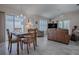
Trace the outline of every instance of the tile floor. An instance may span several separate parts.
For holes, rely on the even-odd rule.
[[[38,47],[37,45],[35,52],[32,46],[31,44],[30,51],[30,55],[79,55],[79,42],[72,42],[72,40],[69,44],[69,45],[64,44],[52,41],[47,40],[47,37],[42,37],[38,38]],[[7,42],[3,43],[1,43],[0,46],[0,55],[9,55],[7,47],[8,47],[7,44]],[[24,50],[22,50],[24,51],[20,50],[20,55],[27,55],[26,45],[24,45]],[[13,44],[12,51],[11,55],[16,55],[16,44]]]

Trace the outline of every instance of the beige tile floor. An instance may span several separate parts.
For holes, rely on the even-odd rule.
[[[30,55],[79,55],[79,42],[74,42],[70,41],[69,45],[64,44],[52,41],[47,40],[47,39],[46,35],[45,37],[42,37],[38,38],[38,47],[37,45],[35,52],[32,46],[31,44],[30,51]],[[8,47],[7,44],[7,42],[3,43],[1,43],[0,46],[0,55],[9,55],[7,47]],[[22,50],[24,51],[20,50],[20,55],[27,55],[26,45],[24,45],[24,50]],[[13,44],[12,51],[11,55],[16,55],[16,44]]]

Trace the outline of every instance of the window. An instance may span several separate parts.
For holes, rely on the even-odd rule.
[[[7,41],[8,39],[8,38],[7,34],[6,29],[9,29],[11,33],[12,32],[15,31],[15,28],[19,28],[20,29],[21,27],[21,32],[22,32],[24,28],[22,27],[24,27],[23,24],[23,17],[19,17],[17,18],[16,16],[10,15],[6,15],[5,18],[6,19],[5,22],[5,37]]]
[[[47,20],[43,19],[40,19],[38,23],[39,27],[39,30],[42,31],[46,31],[47,29]]]
[[[62,20],[64,21],[59,21],[58,24],[58,28],[69,29],[70,21],[68,20]]]
[[[13,20],[14,22],[14,16],[10,16],[6,15],[5,25],[6,29],[10,29],[8,30],[13,31],[14,27],[13,24],[14,24]]]
[[[8,28],[11,32],[16,30],[14,29],[16,28],[21,29],[21,32],[23,32],[24,27],[23,29],[24,25],[23,24],[23,20],[24,18],[23,17],[19,17],[15,16],[6,15],[6,26],[5,26],[7,30]]]
[[[23,26],[24,28],[23,21],[23,17],[17,17],[19,18],[15,17],[15,28],[19,29],[20,32],[23,32]]]
[[[63,28],[65,29],[69,29],[70,20],[69,22],[69,20],[65,20],[64,22],[63,20],[64,26]]]
[[[63,28],[63,22],[61,21],[58,22],[58,27],[61,28]]]

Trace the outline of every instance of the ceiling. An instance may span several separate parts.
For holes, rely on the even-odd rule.
[[[17,15],[22,13],[23,14],[26,16],[27,15],[38,15],[50,18],[52,18],[58,15],[60,15],[64,13],[74,11],[79,10],[79,6],[75,4],[0,4],[0,11],[6,12],[8,14],[17,14]]]

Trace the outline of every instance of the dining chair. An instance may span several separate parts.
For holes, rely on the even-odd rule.
[[[35,42],[35,46],[37,46],[37,28],[33,29],[28,29],[29,34],[30,33],[34,32],[34,36],[35,34],[34,38]]]
[[[29,55],[29,49],[31,42],[33,45],[35,51],[36,48],[35,43],[35,39],[36,35],[35,37],[36,33],[35,30],[29,29],[28,32],[28,34],[23,37],[25,37],[23,41],[22,39],[22,43],[25,44],[27,44],[27,52]],[[22,45],[22,49],[23,51],[23,47]],[[31,32],[31,30],[32,30],[32,31]]]
[[[14,38],[12,37],[12,33],[10,33],[9,29],[7,29],[8,39],[8,50],[11,55],[12,47],[13,42],[14,43],[18,43],[17,42],[16,38]]]

